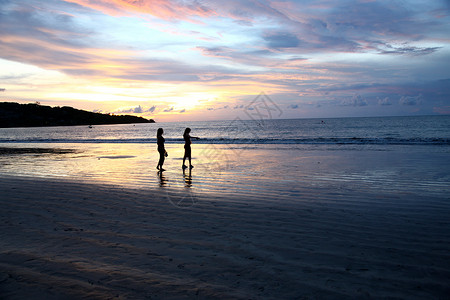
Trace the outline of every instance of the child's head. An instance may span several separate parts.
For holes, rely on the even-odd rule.
[[[163,134],[163,129],[162,128],[158,128],[157,132],[157,136],[159,136]]]

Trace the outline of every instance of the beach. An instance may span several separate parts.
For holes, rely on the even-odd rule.
[[[61,145],[31,145],[59,149],[49,153],[29,154],[17,149],[18,155],[2,155],[1,193],[0,292],[3,299],[337,299],[359,298],[420,299],[446,299],[450,292],[450,219],[448,149],[441,148],[399,147],[357,148],[338,145],[309,150],[278,146],[194,145],[194,168],[189,175],[181,170],[182,145],[167,145],[169,156],[165,165],[167,170],[161,175],[156,169],[155,145],[66,145],[71,151],[63,151]]]
[[[292,0],[207,1],[199,0],[0,0],[0,300],[215,300],[321,300],[325,299],[450,300],[450,0],[433,1],[345,0],[298,1]]]

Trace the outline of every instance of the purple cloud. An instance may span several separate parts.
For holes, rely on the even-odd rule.
[[[368,104],[367,100],[361,97],[363,96],[360,95],[354,95],[353,97],[349,99],[345,99],[342,101],[340,103],[341,106],[351,106],[356,107],[367,106]]]
[[[116,111],[115,113],[137,113],[139,114],[144,112],[143,108],[139,105],[139,106],[126,109],[121,109]]]
[[[422,100],[423,98],[421,94],[420,95],[414,96],[402,96],[399,101],[400,104],[404,105],[413,106],[418,105],[422,103]]]
[[[156,107],[157,106],[153,106],[151,107],[144,112],[148,112],[153,113],[155,111]]]

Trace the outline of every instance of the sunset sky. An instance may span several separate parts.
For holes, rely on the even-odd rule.
[[[373,1],[368,0],[278,1],[229,0],[225,1],[118,0],[0,0],[0,101],[12,101],[22,103],[39,102],[44,105],[73,107],[106,113],[133,114],[161,121],[231,119],[263,91],[282,111],[277,117],[286,118],[436,114],[450,114],[450,4],[449,0]]]

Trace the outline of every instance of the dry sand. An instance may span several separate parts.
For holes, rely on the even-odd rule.
[[[0,299],[245,299],[332,299],[349,298],[448,299],[450,292],[450,200],[430,197],[425,199],[412,195],[355,194],[333,190],[304,188],[297,202],[283,202],[283,198],[266,201],[251,198],[196,195],[194,205],[184,208],[173,206],[164,188],[149,190],[128,189],[105,184],[99,185],[52,179],[5,177],[0,179],[1,228],[0,247]]]

